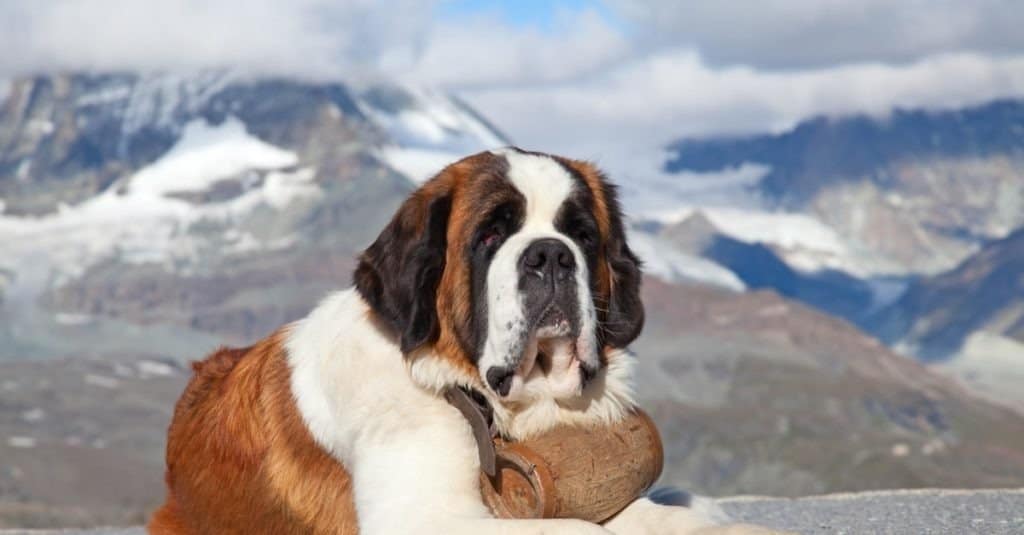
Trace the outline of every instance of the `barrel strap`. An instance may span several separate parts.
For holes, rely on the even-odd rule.
[[[496,477],[496,452],[493,440],[497,435],[496,427],[493,418],[493,410],[486,398],[478,391],[462,387],[450,387],[444,391],[444,398],[462,413],[470,425],[477,444],[481,470],[491,477]]]

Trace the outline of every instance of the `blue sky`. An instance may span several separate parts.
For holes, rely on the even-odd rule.
[[[621,24],[621,19],[602,2],[583,0],[563,0],[559,1],[527,0],[518,1],[510,0],[487,1],[483,0],[444,0],[438,5],[437,14],[440,19],[458,19],[485,14],[498,15],[511,26],[536,28],[549,32],[556,32],[560,30],[556,23],[558,13],[589,11],[597,13],[609,23],[617,26]]]

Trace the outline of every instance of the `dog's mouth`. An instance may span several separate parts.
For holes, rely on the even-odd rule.
[[[533,366],[539,367],[542,373],[546,375],[556,370],[557,365],[571,364],[572,360],[578,360],[572,322],[562,307],[552,304],[541,314],[534,328],[527,347],[527,353],[524,357],[519,370],[524,377],[529,376]]]
[[[547,375],[561,371],[574,364],[579,362],[575,340],[564,337],[537,338],[536,346],[535,366],[539,368],[542,374]],[[528,376],[530,370],[524,370]]]
[[[561,307],[551,305],[540,317],[530,337],[516,373],[526,384],[543,385],[549,394],[557,398],[577,397],[596,371],[593,367],[584,363],[579,352],[578,343],[579,329]]]
[[[553,338],[561,336],[569,336],[572,334],[573,326],[569,316],[561,306],[551,305],[540,315],[535,327],[535,335],[538,339]]]
[[[601,365],[592,333],[582,332],[578,314],[571,307],[551,301],[521,335],[517,358],[512,366],[492,366],[487,369],[483,378],[494,393],[505,402],[514,404],[544,399],[569,400],[581,396],[590,382],[599,374]]]
[[[528,398],[550,396],[558,398],[565,398],[579,395],[582,385],[581,362],[577,352],[575,339],[567,336],[548,336],[542,337],[535,334],[528,343],[521,360],[514,374],[514,384],[522,386],[512,390],[520,392],[514,398]]]

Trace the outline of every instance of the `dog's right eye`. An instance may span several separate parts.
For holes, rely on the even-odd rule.
[[[500,241],[504,235],[503,229],[499,226],[495,225],[482,233],[480,238],[479,243],[485,247],[491,247]]]
[[[508,203],[500,206],[491,213],[487,220],[489,222],[485,229],[479,235],[477,243],[485,248],[490,248],[504,240],[508,233],[514,214],[514,209]]]

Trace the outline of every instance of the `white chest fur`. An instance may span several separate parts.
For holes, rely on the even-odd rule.
[[[453,378],[441,368],[407,366],[396,344],[372,323],[368,306],[353,289],[330,295],[307,318],[292,325],[285,345],[292,371],[291,386],[300,413],[316,442],[346,467],[352,478],[355,502],[361,533],[609,533],[599,526],[571,520],[516,521],[493,519],[481,500],[478,481],[479,461],[470,428],[460,413],[437,395],[438,384],[417,384],[425,380],[431,383]],[[496,405],[496,415],[507,428],[527,435],[558,422],[611,419],[633,405],[629,387],[633,357],[624,354],[610,355],[609,365],[592,394],[578,409],[552,402],[539,403],[513,411]]]

